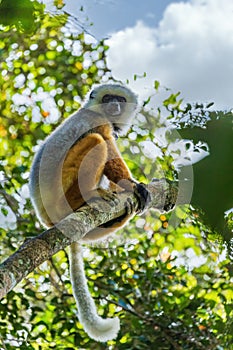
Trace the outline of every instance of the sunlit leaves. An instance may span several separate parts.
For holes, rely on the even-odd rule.
[[[79,107],[84,96],[94,82],[98,82],[102,76],[96,66],[101,66],[102,75],[106,70],[104,62],[104,47],[99,43],[88,40],[86,35],[80,34],[75,37],[63,30],[62,25],[57,19],[44,14],[43,18],[38,29],[31,36],[21,35],[19,41],[19,32],[13,29],[1,33],[1,67],[0,82],[1,89],[0,98],[1,105],[0,126],[0,156],[3,161],[4,176],[12,180],[3,182],[4,190],[13,192],[18,190],[22,185],[28,181],[28,171],[33,154],[33,147],[39,140],[44,138],[52,129],[52,124],[56,124],[61,116],[65,117]],[[88,55],[88,65],[86,64]]]

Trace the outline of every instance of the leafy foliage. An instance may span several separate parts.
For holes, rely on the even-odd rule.
[[[28,0],[24,0],[13,2],[9,0],[2,0],[0,4],[0,16],[2,25],[11,27],[15,27],[21,32],[25,32],[29,33],[36,29],[36,22],[35,20],[39,13],[43,13],[43,8],[44,6],[36,2],[32,3],[32,1]]]
[[[193,139],[196,144],[200,140],[207,142],[210,150],[210,155],[200,162],[197,163],[193,166],[194,172],[195,185],[193,193],[192,202],[195,206],[199,206],[202,209],[207,221],[211,224],[212,228],[222,232],[227,240],[232,239],[232,234],[226,225],[226,221],[224,219],[224,213],[228,210],[232,208],[233,188],[232,173],[233,175],[233,155],[232,151],[233,147],[233,128],[232,130],[233,117],[233,113],[211,113],[211,120],[208,121],[205,128],[198,127],[188,128],[181,130],[180,133],[183,137]]]
[[[85,247],[86,270],[92,295],[98,300],[99,314],[110,317],[117,313],[121,319],[121,331],[117,340],[98,345],[86,335],[76,317],[76,308],[69,279],[67,253],[63,250],[31,274],[1,301],[0,308],[0,344],[3,349],[112,349],[194,349],[230,349],[232,343],[233,325],[233,304],[232,279],[229,275],[229,260],[226,252],[219,243],[206,237],[207,229],[193,210],[185,206],[178,206],[174,212],[166,215],[152,212],[134,220],[117,235],[116,239],[97,247]],[[0,35],[1,62],[0,91],[1,106],[0,123],[0,250],[2,260],[10,255],[25,238],[41,232],[30,203],[27,186],[30,164],[38,143],[50,133],[56,124],[78,108],[86,93],[94,83],[100,82],[103,77],[106,81],[110,75],[105,63],[106,46],[83,33],[72,35],[64,28],[64,18],[50,16],[33,10],[37,20],[37,27],[31,35],[20,33],[9,22]],[[164,125],[161,106],[153,116],[150,110],[144,109],[126,139],[118,143],[134,176],[140,181],[149,181],[153,176],[173,178],[175,167],[174,157],[180,158],[182,152],[169,151],[174,140],[169,139],[167,144],[163,133]],[[198,109],[188,105],[184,111],[179,94],[172,94],[162,103],[168,120],[183,116],[194,116]],[[222,137],[225,147],[217,159],[230,150]],[[151,158],[146,153],[148,142],[153,151]],[[212,131],[209,129],[207,142],[212,142]],[[223,181],[229,181],[228,173],[223,174]],[[155,90],[159,92],[159,82],[155,81]],[[207,204],[204,209],[210,209]]]

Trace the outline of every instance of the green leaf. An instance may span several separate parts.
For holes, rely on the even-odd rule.
[[[7,0],[3,0],[0,4],[0,23],[6,26],[16,26],[20,31],[24,31],[29,33],[33,31],[36,27],[34,14],[35,10],[34,3],[29,0],[19,0],[15,1]],[[45,6],[37,3],[37,11],[39,8],[41,9]]]
[[[160,86],[160,82],[156,80],[154,82],[154,87],[157,92]]]

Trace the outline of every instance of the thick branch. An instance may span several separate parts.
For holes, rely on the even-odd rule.
[[[105,201],[101,198],[93,199],[90,204],[84,206],[64,219],[55,226],[32,239],[27,240],[18,250],[0,265],[0,299],[5,295],[18,283],[38,266],[59,251],[63,249],[75,241],[79,240],[91,230],[99,226],[124,214],[125,212],[125,203],[130,199],[133,204],[136,214],[139,203],[137,199],[133,193],[123,192],[117,195],[118,201]],[[178,191],[177,183],[172,182],[168,182],[164,179],[156,180],[147,186],[150,196],[148,207],[162,211],[173,207],[176,203]]]

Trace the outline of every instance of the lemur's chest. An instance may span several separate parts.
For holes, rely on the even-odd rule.
[[[113,137],[113,129],[110,123],[106,123],[106,124],[101,125],[95,128],[94,131],[95,132],[99,133],[103,138],[103,139],[107,141],[108,140],[112,139]]]

